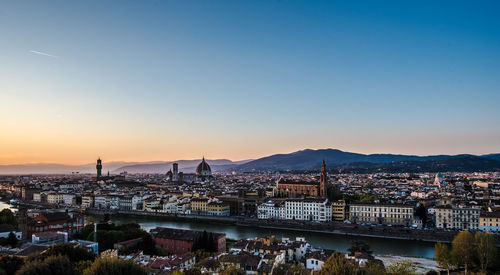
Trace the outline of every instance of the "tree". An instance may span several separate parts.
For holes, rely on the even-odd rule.
[[[16,246],[18,242],[18,240],[16,236],[13,232],[10,232],[6,241],[6,243],[12,247],[16,247]]]
[[[388,274],[395,275],[411,275],[415,274],[416,268],[413,262],[409,261],[401,261],[392,264],[387,268]]]
[[[101,252],[110,249],[112,249],[115,243],[119,242],[124,240],[122,231],[112,230],[98,230],[97,233],[97,241],[99,245],[99,251]],[[93,232],[88,235],[87,240],[89,240],[93,241],[94,236]]]
[[[382,262],[378,260],[371,260],[367,262],[366,265],[361,268],[362,274],[365,275],[384,275],[386,274],[386,270],[384,265],[383,262]]]
[[[372,253],[369,246],[365,242],[359,241],[352,241],[351,244],[350,248],[348,249],[349,253],[349,255],[353,256],[355,253],[356,252],[360,252],[365,253],[369,255],[373,254]]]
[[[475,240],[477,256],[479,260],[481,269],[485,271],[488,267],[488,264],[496,259],[497,250],[494,236],[490,233],[482,232],[475,232],[474,240]]]
[[[24,261],[21,257],[13,256],[4,256],[0,257],[0,269],[4,270],[6,274],[11,275],[15,274],[17,270],[21,268],[21,267],[24,263]]]
[[[246,273],[243,270],[235,266],[231,266],[227,268],[220,273],[222,275],[243,275]]]
[[[1,211],[0,212],[0,224],[8,224],[13,226],[14,227],[18,226],[17,225],[17,219],[14,214],[10,209],[6,208]]]
[[[190,269],[185,271],[184,274],[187,275],[200,275],[202,274],[200,269],[196,268],[192,268]]]
[[[84,270],[83,275],[126,275],[130,274],[139,275],[147,275],[148,271],[143,267],[131,261],[123,260],[116,258],[105,257],[96,259],[91,266]]]
[[[83,248],[79,247],[75,247],[71,245],[67,244],[60,244],[52,246],[43,253],[37,255],[32,259],[39,260],[43,260],[50,256],[66,256],[70,262],[75,263],[81,261],[87,261],[85,260],[93,261],[95,258],[95,254],[90,252]]]
[[[418,207],[417,207],[415,211],[415,215],[419,217],[422,222],[422,226],[425,227],[427,219],[427,211],[426,207],[422,204],[420,203]]]
[[[459,266],[464,266],[465,270],[465,274],[467,274],[468,268],[472,261],[474,254],[474,238],[472,234],[468,231],[463,231],[456,235],[452,243],[452,255],[456,264]]]
[[[50,256],[42,261],[38,260],[29,261],[16,272],[16,275],[41,275],[39,274],[48,275],[71,275],[76,274],[69,260],[66,256]]]
[[[83,274],[83,271],[88,268],[92,265],[93,261],[87,260],[83,260],[81,261],[80,261],[75,264],[75,268],[76,274]]]
[[[346,275],[357,274],[359,270],[357,266],[352,262],[347,259],[342,253],[335,253],[327,259],[320,270],[318,271],[317,275],[328,275],[332,274],[341,275]]]
[[[447,270],[448,275],[450,274],[450,269],[453,268],[453,261],[451,253],[447,245],[440,242],[437,242],[435,246],[435,259],[438,264],[443,268]]]

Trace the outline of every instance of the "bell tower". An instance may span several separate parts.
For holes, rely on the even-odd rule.
[[[322,197],[326,197],[326,193],[327,177],[326,167],[324,159],[323,159],[321,168],[320,179],[320,185],[319,196]]]
[[[102,162],[100,158],[98,158],[96,166],[97,172],[97,179],[101,178],[102,172]]]

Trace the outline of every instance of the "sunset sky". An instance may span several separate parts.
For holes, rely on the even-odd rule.
[[[473,153],[500,153],[500,1],[272,1],[168,1],[2,1],[0,12],[0,164],[29,163],[57,163],[76,164],[93,162],[99,156],[106,160],[141,161],[210,158],[246,159],[310,148],[332,148],[363,153],[444,154]]]

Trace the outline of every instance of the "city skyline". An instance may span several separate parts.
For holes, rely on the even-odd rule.
[[[109,161],[145,161],[207,158],[241,160],[306,149],[334,148],[349,152],[427,155],[448,154],[484,154],[500,152],[500,109],[497,105],[500,100],[500,18],[496,15],[500,4],[493,1],[474,3],[459,1],[453,3],[407,2],[310,3],[291,1],[219,1],[208,4],[202,1],[137,2],[91,1],[69,3],[62,1],[47,2],[9,2],[1,6],[0,31],[4,34],[0,48],[0,114],[2,118],[0,138],[0,164],[45,163],[81,164],[91,162],[99,156]]]

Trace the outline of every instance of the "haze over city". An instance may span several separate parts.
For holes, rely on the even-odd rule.
[[[500,152],[500,92],[500,33],[499,4],[495,1],[469,2],[459,0],[448,6],[430,3],[392,1],[355,3],[282,1],[140,1],[25,2],[9,1],[1,4],[0,29],[2,36],[0,47],[0,114],[2,118],[0,140],[0,164],[39,163],[79,164],[92,162],[100,155],[108,161],[142,161],[211,158],[246,159],[310,148],[332,148],[361,153],[395,153],[425,155],[444,154],[484,154]]]

